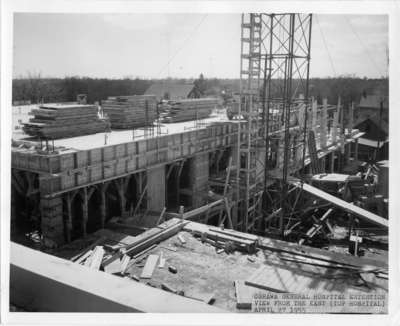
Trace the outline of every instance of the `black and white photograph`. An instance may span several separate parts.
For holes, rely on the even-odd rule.
[[[2,54],[2,90],[1,123],[2,303],[3,323],[39,324],[46,313],[91,313],[103,324],[101,313],[123,313],[117,323],[134,322],[136,313],[185,313],[186,322],[194,322],[189,312],[209,316],[197,322],[219,324],[210,313],[229,317],[232,325],[249,323],[245,316],[254,316],[259,321],[278,316],[289,324],[297,324],[293,314],[301,314],[301,324],[315,315],[385,318],[381,325],[391,325],[399,309],[397,288],[399,261],[395,226],[398,174],[392,160],[397,155],[394,139],[398,100],[393,80],[399,82],[399,71],[393,71],[398,3],[386,2],[386,9],[372,11],[360,2],[359,12],[353,4],[346,12],[346,0],[340,12],[313,9],[307,0],[290,7],[268,6],[268,1],[240,8],[241,2],[214,11],[211,3],[187,10],[185,4],[157,7],[153,2],[139,10],[131,0],[105,10],[102,1],[88,1],[82,10],[54,6],[29,5],[26,11],[6,0],[2,32]],[[64,322],[50,314],[53,324]],[[161,316],[152,323],[167,324]]]

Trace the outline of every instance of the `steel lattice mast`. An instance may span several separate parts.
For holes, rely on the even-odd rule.
[[[289,174],[303,166],[306,149],[308,98],[312,14],[242,14],[241,60],[240,77],[241,75],[239,115],[243,117],[239,127],[237,160],[240,167],[237,171],[237,195],[240,200],[238,206],[239,228],[251,232],[258,221],[258,228],[261,227],[263,217],[280,208],[282,213],[277,226],[282,233],[284,229],[283,223],[288,214],[288,190],[287,179]],[[261,152],[265,153],[262,162],[264,175],[260,178],[256,154]],[[269,187],[273,183],[279,187]],[[263,200],[260,200],[263,193]]]

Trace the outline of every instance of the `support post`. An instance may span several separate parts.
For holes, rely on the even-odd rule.
[[[71,193],[67,193],[66,200],[66,207],[67,217],[65,225],[66,229],[66,236],[68,244],[71,240],[72,224],[72,198]]]
[[[106,219],[106,191],[108,184],[104,183],[100,185],[100,197],[101,201],[100,202],[100,222],[101,228],[104,228]]]
[[[87,230],[88,212],[88,199],[87,188],[85,187],[81,190],[82,206],[82,233],[84,238],[87,234]]]
[[[357,161],[358,161],[358,138],[355,139],[354,150],[354,160]]]
[[[334,173],[335,159],[335,153],[333,150],[330,155],[330,173]]]

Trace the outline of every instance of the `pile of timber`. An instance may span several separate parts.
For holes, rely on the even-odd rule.
[[[216,107],[218,103],[217,99],[211,98],[202,98],[200,99],[188,99],[176,101],[171,101],[166,104],[162,105],[162,115],[161,113],[162,122],[169,123],[180,122],[201,119],[207,118],[211,114],[212,110]]]
[[[185,230],[193,233],[193,234],[201,237],[201,241],[209,243],[215,246],[228,252],[229,251],[237,250],[246,252],[252,255],[256,250],[258,243],[258,237],[255,235],[239,232],[232,229],[225,229],[204,225],[197,223],[190,223]]]
[[[108,129],[109,127],[108,121],[98,118],[98,107],[95,105],[69,104],[44,104],[35,109],[33,108],[29,114],[35,116],[28,121],[30,122],[23,124],[23,129],[26,134],[42,138],[53,139],[78,136],[102,132]]]
[[[126,129],[137,128],[152,125],[157,115],[157,101],[155,96],[151,95],[135,95],[131,96],[124,96],[108,97],[108,99],[102,102],[103,112],[109,117],[112,128],[121,129]]]

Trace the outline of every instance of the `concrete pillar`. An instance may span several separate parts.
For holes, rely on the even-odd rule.
[[[43,242],[46,247],[56,247],[64,243],[65,243],[64,233],[63,210],[63,205],[61,196],[56,196],[58,197],[48,198],[43,197],[40,199],[41,219],[41,229],[43,238]]]
[[[165,165],[147,170],[147,209],[151,211],[161,212],[165,205],[166,178],[165,173]]]
[[[195,155],[191,161],[190,172],[190,176],[192,192],[192,203],[193,207],[198,207],[202,206],[205,202],[203,198],[206,193],[208,189],[209,175],[209,157],[208,153],[203,153]]]

